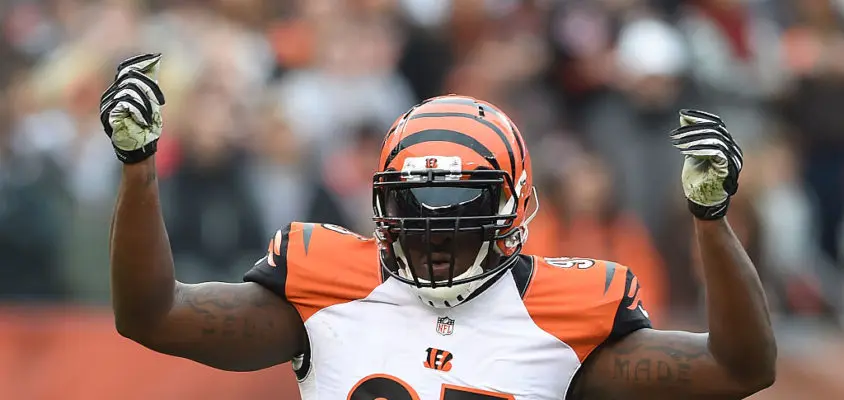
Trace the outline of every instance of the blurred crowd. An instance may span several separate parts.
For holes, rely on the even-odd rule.
[[[758,267],[777,317],[840,328],[844,269],[844,46],[843,1],[823,0],[305,0],[7,0],[0,3],[0,298],[6,301],[104,303],[108,301],[108,231],[120,168],[97,118],[99,95],[109,84],[118,61],[140,52],[164,53],[160,79],[167,99],[158,156],[164,212],[181,281],[237,280],[263,252],[270,234],[291,220],[328,222],[371,233],[371,178],[383,134],[396,117],[421,99],[449,92],[489,100],[507,112],[521,128],[533,155],[541,206],[526,251],[551,256],[579,256],[614,260],[632,267],[647,290],[650,311],[659,326],[701,326],[702,294],[692,226],[679,183],[682,159],[667,140],[680,108],[704,109],[721,115],[745,152],[746,166],[728,218]]]

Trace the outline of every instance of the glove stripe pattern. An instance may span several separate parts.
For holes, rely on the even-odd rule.
[[[738,188],[738,178],[743,165],[743,153],[727,129],[722,119],[716,115],[701,111],[684,109],[680,111],[680,127],[670,133],[672,145],[684,155],[683,182],[684,191],[688,200],[689,210],[698,218],[707,220],[718,219],[726,215],[731,196],[735,194]]]
[[[148,53],[135,56],[123,61],[118,65],[115,80],[121,75],[127,71],[134,68],[135,69],[144,70],[159,60],[161,56],[160,54],[154,54]]]
[[[740,170],[741,169],[743,154],[730,135],[726,132],[722,126],[704,127],[690,126],[676,130],[672,135],[672,144],[684,154],[695,155],[691,150],[706,148],[717,149],[721,151],[721,155],[725,160],[729,155]],[[714,154],[700,154],[710,156]]]
[[[123,163],[137,163],[153,155],[157,149],[157,142],[161,132],[162,124],[160,108],[165,104],[164,95],[155,79],[161,56],[160,54],[142,54],[123,61],[118,66],[114,82],[102,93],[100,105],[100,120],[106,134],[110,137],[117,156]]]

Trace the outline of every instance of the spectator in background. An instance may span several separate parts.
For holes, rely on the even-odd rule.
[[[844,216],[844,114],[840,105],[844,95],[844,31],[841,24],[841,17],[829,0],[802,0],[793,2],[798,20],[783,38],[789,69],[795,80],[792,88],[782,103],[782,115],[789,126],[790,138],[797,148],[803,164],[803,179],[817,202],[817,217],[820,222],[820,242],[823,252],[840,266],[844,265],[842,254],[842,220]]]
[[[366,236],[374,232],[374,224],[372,220],[372,181],[377,165],[373,164],[373,160],[378,160],[381,144],[385,133],[373,123],[363,123],[354,127],[349,134],[354,140],[350,146],[334,150],[330,156],[316,159],[322,162],[312,170],[318,173],[311,174],[315,187],[306,220],[340,225]]]
[[[581,153],[566,161],[564,166],[552,181],[546,182],[543,186],[549,193],[544,196],[537,216],[530,225],[530,234],[524,252],[552,257],[564,256],[571,257],[585,257],[616,261],[629,267],[637,276],[644,290],[643,301],[655,325],[665,322],[668,304],[668,283],[666,267],[647,229],[636,215],[624,208],[624,204],[618,202],[615,190],[617,180],[613,178],[609,169],[601,159],[588,153]]]
[[[108,248],[89,245],[109,235],[110,217],[101,212],[114,206],[115,193],[114,187],[120,172],[118,163],[104,163],[97,161],[113,155],[111,144],[102,142],[102,132],[99,119],[89,111],[97,108],[101,92],[99,88],[104,86],[112,73],[100,67],[105,58],[83,46],[75,49],[71,49],[35,70],[30,80],[39,104],[47,110],[29,116],[20,126],[31,140],[37,140],[50,152],[62,168],[66,187],[71,192],[73,203],[73,212],[66,216],[62,225],[64,263],[66,264],[65,277],[74,297],[83,301],[95,301],[108,297],[109,278],[102,271],[102,266],[108,262]]]
[[[254,127],[243,112],[237,109],[231,97],[226,95],[224,89],[216,85],[217,78],[200,79],[186,101],[203,112],[200,118],[185,119],[180,132],[172,132],[179,137],[180,158],[178,167],[172,175],[161,180],[165,220],[171,233],[171,245],[178,268],[176,277],[186,282],[211,278],[227,281],[237,280],[243,268],[255,261],[255,250],[266,237],[256,202],[247,184],[245,165],[245,152],[233,138],[238,134],[254,134]]]
[[[615,72],[613,50],[614,41],[612,16],[595,1],[575,0],[566,2],[555,2],[550,14],[548,32],[552,58],[551,66],[547,72],[548,80],[555,89],[555,99],[572,125],[581,126],[583,122],[581,117],[588,106],[594,101],[598,101],[602,94],[609,88]]]
[[[300,143],[300,138],[290,130],[284,110],[269,96],[254,117],[258,123],[255,134],[258,140],[250,141],[252,155],[247,163],[248,169],[249,186],[257,203],[261,221],[263,234],[268,237],[288,221],[298,221],[307,220],[306,215],[312,195],[312,175],[306,167],[312,150]]]
[[[755,140],[773,128],[765,115],[765,99],[778,93],[783,83],[783,72],[781,54],[778,43],[779,29],[760,7],[755,6],[744,0],[691,0],[682,11],[679,26],[686,38],[690,54],[690,73],[710,109],[728,121],[738,140],[747,148],[752,148]]]
[[[613,68],[614,73],[613,90],[603,94],[585,109],[582,128],[588,143],[603,157],[611,163],[613,174],[618,177],[621,201],[640,217],[651,232],[657,235],[663,226],[669,196],[676,196],[679,182],[676,172],[680,170],[682,159],[676,155],[665,135],[677,125],[677,110],[681,108],[707,108],[699,106],[684,78],[688,65],[683,38],[676,29],[658,18],[645,15],[627,22],[620,32]]]
[[[768,266],[763,281],[767,286],[771,303],[776,305],[775,310],[784,314],[805,317],[820,317],[834,320],[838,318],[838,310],[841,306],[842,273],[821,250],[818,244],[820,221],[813,211],[813,202],[799,178],[801,174],[796,153],[789,141],[781,137],[771,137],[754,153],[746,154],[747,165],[753,165],[745,175],[744,190],[753,191],[754,205],[760,216],[760,244],[762,265]]]
[[[415,101],[419,101],[439,95],[443,93],[443,83],[453,64],[455,57],[448,35],[440,27],[447,22],[452,6],[452,0],[442,0],[434,2],[427,0],[400,0],[401,7],[407,13],[401,18],[404,26],[408,27],[398,64],[398,70],[406,77],[413,92]]]
[[[279,83],[278,100],[287,111],[288,122],[293,132],[301,136],[300,140],[325,156],[334,150],[350,144],[354,140],[347,135],[353,131],[347,128],[372,121],[384,133],[396,117],[414,105],[413,93],[405,78],[396,72],[401,42],[401,33],[391,19],[385,17],[377,10],[363,9],[353,12],[350,4],[339,4],[335,7],[321,8],[321,2],[303,2],[303,18],[312,18],[315,52],[311,65],[284,73]]]
[[[62,225],[66,218],[70,198],[61,168],[51,153],[29,140],[20,129],[15,129],[32,111],[34,104],[27,75],[23,69],[16,69],[10,76],[5,91],[0,92],[0,300],[29,301],[62,300],[67,293],[61,268],[63,243],[64,239]]]

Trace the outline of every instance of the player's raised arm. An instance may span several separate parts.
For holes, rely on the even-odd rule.
[[[682,178],[690,210],[695,217],[696,234],[702,258],[707,298],[709,333],[699,334],[641,329],[614,343],[608,343],[587,359],[582,374],[572,392],[577,399],[741,399],[770,386],[775,380],[776,345],[771,326],[765,295],[754,266],[724,218],[731,197],[737,190],[737,180],[742,164],[742,153],[718,116],[684,109],[681,113],[681,127],[672,133],[672,142],[686,157]]]
[[[292,305],[256,283],[231,284],[212,282],[194,285],[181,284],[175,280],[172,254],[161,212],[154,155],[162,124],[160,109],[165,100],[155,79],[161,55],[140,55],[120,64],[114,84],[103,94],[100,115],[105,130],[112,142],[118,157],[124,164],[110,238],[112,299],[117,329],[123,335],[155,351],[191,359],[220,369],[233,370],[254,370],[285,362],[301,352],[304,334],[302,321]]]

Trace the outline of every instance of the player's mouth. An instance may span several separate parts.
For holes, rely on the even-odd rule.
[[[447,272],[450,270],[451,264],[448,262],[435,262],[431,264],[435,274],[437,274],[441,272]]]
[[[432,271],[434,280],[444,280],[448,279],[450,275],[451,265],[451,258],[447,256],[432,256],[431,260],[424,263],[425,270],[426,269],[430,268],[431,271],[426,271],[426,275]]]

